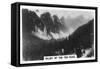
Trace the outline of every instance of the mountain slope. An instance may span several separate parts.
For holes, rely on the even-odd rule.
[[[51,31],[54,35],[58,36],[59,32],[59,30],[62,30],[61,26],[63,22],[64,18],[60,19],[55,15],[52,17],[49,12],[44,13],[39,17],[34,11],[30,11],[26,9],[23,9],[22,19],[23,23],[23,54],[24,60],[39,60],[43,59],[44,56],[46,56],[60,55],[64,54],[64,55],[76,53],[79,57],[80,56],[84,53],[81,52],[82,49],[87,49],[92,47],[93,41],[93,36],[94,38],[93,31],[93,24],[94,20],[92,20],[78,28],[75,32],[68,37],[66,37],[63,39],[57,40],[59,39],[55,39],[51,33]],[[38,34],[42,35],[43,36],[45,35],[46,39],[47,38],[45,41],[42,37],[41,39]],[[48,36],[53,37],[49,40],[47,40],[48,38]],[[34,33],[37,33],[35,36]],[[65,35],[67,35],[66,32]]]

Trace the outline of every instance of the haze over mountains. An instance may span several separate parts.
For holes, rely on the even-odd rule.
[[[79,14],[77,14],[77,17],[75,12],[73,15],[76,15],[72,17],[73,16],[67,16],[67,19],[66,16],[62,16],[60,17],[52,12],[51,13],[49,12],[44,12],[40,14],[41,11],[37,10],[35,11],[37,12],[33,11],[25,10],[31,13],[28,14],[33,18],[29,18],[32,19],[32,26],[34,23],[34,31],[33,29],[32,33],[40,38],[45,40],[49,40],[53,38],[54,39],[58,39],[65,38],[69,36],[71,34],[80,26],[86,23],[93,18],[91,17],[92,18],[88,18],[89,16],[88,14],[86,19],[85,17],[87,16],[85,15],[84,16],[81,12],[79,16]],[[61,15],[61,13],[58,14]],[[87,13],[83,13],[85,14]]]
[[[85,16],[81,15],[76,16],[72,17],[71,16],[67,16],[67,18],[63,16],[59,18],[59,16],[55,14],[56,15],[53,15],[49,12],[44,12],[40,15],[38,15],[35,11],[31,11],[27,9],[23,9],[22,12],[22,23],[23,39],[23,54],[24,60],[33,60],[37,59],[38,60],[43,59],[44,56],[62,55],[65,54],[65,55],[74,53],[78,56],[76,57],[82,57],[83,53],[82,50],[89,49],[92,49],[94,33],[93,35],[93,25],[94,21],[92,17],[90,18],[85,18]],[[93,56],[93,52],[90,50],[88,51],[92,52],[90,55],[90,53],[88,54],[90,57]],[[62,48],[65,51],[63,52],[62,53]],[[59,52],[60,53],[55,53],[55,52]],[[38,12],[40,11],[38,10],[37,10]],[[60,39],[62,40],[59,40]],[[87,58],[87,55],[86,56]]]

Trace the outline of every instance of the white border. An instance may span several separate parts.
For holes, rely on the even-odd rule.
[[[67,10],[65,11],[70,10],[74,11],[72,10],[77,11],[75,10],[79,11],[77,10],[81,11],[79,10],[84,11],[93,11],[94,13],[94,24],[95,22],[95,10],[85,9],[75,9],[77,8],[73,9],[72,8],[68,8],[64,9],[66,8],[62,8],[48,7],[34,6],[25,6],[21,5],[20,8],[20,64],[34,63],[40,63],[49,62],[53,62],[66,61],[71,61],[84,60],[91,60],[95,59],[95,23],[94,26],[94,57],[90,58],[78,58],[70,59],[66,60],[68,59],[64,60],[66,59],[62,60],[43,60],[29,61],[23,61],[22,54],[22,42],[23,44],[22,37],[22,8],[33,9],[38,9],[36,8],[41,9],[46,9],[51,10],[49,9],[56,10]]]

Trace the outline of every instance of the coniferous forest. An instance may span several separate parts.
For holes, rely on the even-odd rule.
[[[39,16],[37,15],[35,11],[31,11],[27,9],[22,9],[22,27],[23,49],[23,55],[22,55],[24,60],[26,61],[33,60],[43,60],[43,57],[46,56],[62,55],[75,54],[77,55],[77,59],[78,58],[84,57],[83,56],[88,58],[89,57],[93,57],[94,55],[94,46],[93,48],[94,44],[94,19],[89,20],[88,22],[83,25],[80,26],[76,29],[69,35],[66,33],[66,37],[62,37],[60,34],[59,38],[54,36],[55,35],[59,34],[61,30],[62,31],[68,30],[68,29],[65,25],[65,21],[67,20],[63,17],[60,18],[56,15],[50,16],[52,15],[48,12],[45,12],[43,13]],[[46,36],[44,37],[49,37],[44,39],[43,39],[37,36],[39,31],[40,33],[41,34]],[[87,50],[91,51],[87,54]],[[35,36],[35,32],[37,33]],[[86,54],[85,56],[83,55]]]

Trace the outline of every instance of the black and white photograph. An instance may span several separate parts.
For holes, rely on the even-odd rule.
[[[95,59],[95,40],[95,36],[94,32],[95,32],[94,28],[95,18],[95,10],[83,9],[65,8],[55,8],[51,7],[29,6],[21,6],[20,10],[21,20],[21,26],[20,24],[21,30],[21,46],[20,51],[21,55],[20,55],[22,64],[23,63],[28,63],[49,62],[67,61],[88,60],[91,59]]]
[[[34,64],[32,65],[39,64],[50,64],[69,63],[88,62],[92,62],[92,61],[96,62],[97,60],[97,8],[95,7],[78,6],[62,5],[46,4],[20,3],[16,3],[12,8],[12,29],[13,27],[12,32],[12,43],[12,64],[18,64],[15,66]],[[13,24],[14,23],[16,24]],[[16,30],[13,30],[14,29]]]

